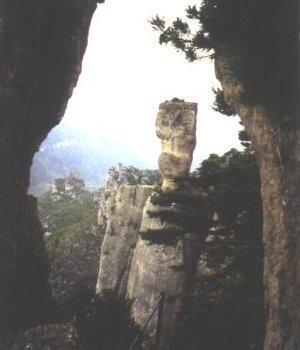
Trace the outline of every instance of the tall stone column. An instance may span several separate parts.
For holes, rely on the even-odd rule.
[[[195,238],[186,228],[164,219],[161,214],[170,215],[172,218],[182,214],[184,208],[178,209],[175,203],[159,204],[153,198],[161,195],[160,190],[149,198],[144,208],[140,231],[140,236],[135,249],[128,281],[127,297],[132,300],[132,316],[136,323],[142,326],[151,314],[162,294],[165,296],[164,303],[162,307],[162,318],[160,323],[158,319],[158,312],[155,312],[148,325],[146,331],[148,337],[152,343],[159,331],[161,333],[160,342],[160,349],[168,350],[175,333],[177,324],[177,317],[181,312],[183,299],[186,289],[186,282],[189,271],[189,258],[192,254],[188,250],[190,240]],[[176,190],[188,177],[196,141],[196,124],[197,104],[184,102],[183,100],[175,99],[161,103],[156,123],[156,131],[158,136],[162,141],[162,152],[159,159],[159,166],[163,181],[162,187],[163,191],[169,191]]]
[[[183,181],[188,176],[193,157],[193,152],[196,145],[196,126],[197,104],[175,98],[170,101],[167,101],[159,105],[159,110],[156,122],[156,134],[161,140],[162,148],[162,152],[159,158],[159,168],[163,178],[162,189],[176,189],[179,183]]]

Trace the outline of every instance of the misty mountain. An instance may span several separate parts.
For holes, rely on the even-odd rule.
[[[31,170],[30,188],[29,192],[35,195],[38,195],[46,191],[55,178],[66,177],[71,171],[75,172],[84,179],[87,188],[95,189],[104,183],[107,176],[108,169],[118,163],[122,163],[139,167],[143,167],[143,162],[135,156],[128,146],[112,141],[111,137],[97,136],[81,132],[62,124],[60,124],[51,131],[46,139],[42,144],[39,151],[34,158]]]

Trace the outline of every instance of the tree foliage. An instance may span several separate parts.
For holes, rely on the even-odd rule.
[[[146,211],[150,218],[158,218],[167,225],[174,225],[181,228],[181,232],[170,229],[141,232],[142,238],[156,244],[177,244],[180,239],[186,245],[186,232],[198,234],[199,244],[194,246],[199,255],[196,280],[189,285],[191,292],[187,292],[184,299],[183,308],[177,320],[177,326],[170,348],[185,349],[221,350],[225,349],[240,350],[261,350],[264,330],[264,314],[262,276],[262,213],[258,165],[252,152],[246,149],[243,153],[233,149],[221,156],[212,153],[192,174],[190,181],[174,191],[157,191],[151,197],[151,204],[159,207],[151,212]],[[175,272],[185,269],[187,275],[190,267],[187,263],[174,267]]]
[[[220,88],[216,89],[213,88],[213,91],[215,95],[215,100],[213,106],[213,110],[214,110],[223,114],[227,116],[231,116],[236,115],[236,113],[234,109],[233,109],[226,103],[223,90],[219,89]]]
[[[178,18],[167,26],[165,19],[158,16],[150,21],[154,29],[160,32],[160,44],[171,44],[179,51],[183,52],[189,61],[194,61],[207,56],[213,58],[217,56],[226,55],[236,78],[240,80],[245,87],[246,93],[243,97],[246,103],[263,103],[276,108],[286,106],[291,95],[293,70],[295,66],[297,33],[296,28],[296,8],[293,1],[267,0],[203,0],[199,6],[189,6],[186,10],[186,20]],[[196,22],[197,26],[196,30],[191,29],[191,22]]]
[[[261,235],[262,227],[262,211],[260,191],[260,180],[257,162],[253,154],[247,148],[243,153],[233,149],[221,156],[214,154],[210,155],[193,174],[194,178],[195,186],[199,187],[209,194],[206,198],[207,202],[211,206],[210,210],[218,213],[220,227],[222,227],[222,231],[228,234],[234,233],[237,238],[242,240],[257,241]]]

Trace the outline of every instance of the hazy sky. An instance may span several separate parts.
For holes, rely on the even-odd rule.
[[[76,88],[68,106],[63,122],[74,127],[87,132],[108,137],[112,144],[125,144],[144,161],[145,166],[156,167],[160,145],[155,133],[155,120],[160,102],[175,97],[198,103],[197,146],[194,156],[194,165],[198,165],[200,161],[211,153],[222,153],[233,147],[239,147],[238,132],[241,128],[237,118],[222,116],[212,111],[213,96],[212,87],[219,86],[214,75],[213,62],[209,60],[195,63],[188,63],[183,56],[170,47],[158,45],[158,33],[154,32],[147,20],[158,13],[168,19],[174,19],[184,13],[185,6],[193,4],[193,0],[126,0],[109,0],[105,4],[99,5],[92,22],[87,50],[83,63],[83,70]]]

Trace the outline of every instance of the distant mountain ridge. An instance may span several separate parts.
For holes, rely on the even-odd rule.
[[[120,162],[132,165],[139,167],[143,167],[143,161],[137,158],[129,148],[117,142],[113,142],[107,137],[92,136],[74,129],[62,124],[60,124],[51,131],[46,139],[41,146],[39,152],[35,155],[31,171],[30,187],[29,192],[35,195],[39,195],[47,190],[56,178],[65,177],[72,171],[76,172],[84,179],[87,188],[94,189],[100,186],[105,182],[109,168]]]

